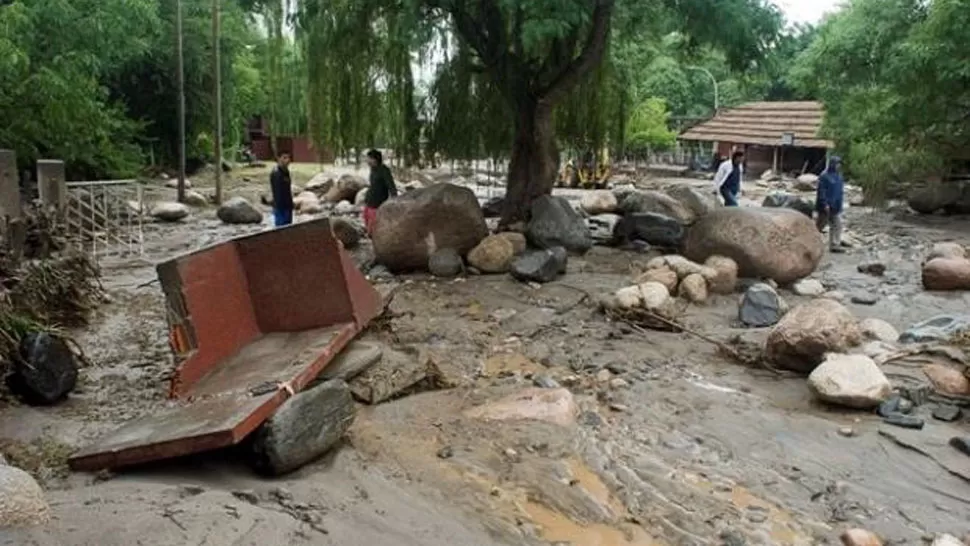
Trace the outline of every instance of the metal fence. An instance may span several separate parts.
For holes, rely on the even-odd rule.
[[[126,258],[144,255],[143,213],[145,209],[143,186],[136,180],[101,180],[65,183],[67,192],[63,218],[69,229],[71,237],[78,246],[91,254],[94,259],[99,261],[108,255]]]

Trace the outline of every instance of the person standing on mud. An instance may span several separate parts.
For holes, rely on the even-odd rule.
[[[716,192],[720,194],[724,201],[724,205],[730,207],[737,207],[740,193],[744,170],[743,162],[744,158],[744,152],[739,150],[734,152],[730,160],[726,160],[720,165],[714,178]]]
[[[292,192],[291,176],[288,169],[291,159],[289,152],[282,152],[278,154],[278,161],[277,165],[273,170],[270,176],[270,182],[273,201],[273,205],[274,223],[276,227],[290,225],[292,222],[294,206]]]
[[[844,182],[841,172],[841,157],[833,156],[830,160],[827,169],[819,178],[817,187],[816,208],[818,215],[815,223],[820,232],[824,232],[826,224],[829,228],[829,248],[832,253],[844,253],[844,245],[842,241],[843,223],[842,219],[844,196]]]
[[[370,149],[366,155],[366,160],[370,168],[369,187],[365,195],[365,206],[363,212],[365,227],[368,234],[372,235],[375,227],[377,210],[382,204],[392,197],[397,196],[397,189],[390,169],[384,164],[381,152],[375,149]]]

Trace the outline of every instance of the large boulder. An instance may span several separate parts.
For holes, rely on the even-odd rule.
[[[580,208],[590,215],[594,216],[600,214],[615,213],[618,207],[618,201],[615,195],[611,191],[605,190],[596,190],[583,193],[581,201]]]
[[[766,356],[769,361],[781,368],[802,373],[811,373],[823,360],[825,353],[844,353],[862,342],[863,336],[854,316],[840,303],[827,299],[818,299],[793,309],[772,329],[766,343]]]
[[[301,212],[307,212],[308,209],[312,209],[316,210],[321,209],[320,200],[316,193],[309,191],[304,191],[295,196],[293,200],[294,210]]]
[[[413,191],[386,202],[378,209],[376,226],[372,235],[376,261],[393,271],[423,270],[427,267],[430,256],[439,248],[452,248],[460,254],[465,254],[481,242],[489,233],[479,203],[470,189],[444,183]]]
[[[155,204],[150,211],[150,215],[157,220],[164,222],[178,222],[189,216],[191,211],[189,206],[185,204],[176,202],[161,202]]]
[[[494,197],[485,202],[482,206],[483,212],[486,218],[497,218],[501,216],[504,203],[504,197]]]
[[[804,215],[794,211],[781,209],[726,207],[714,211],[701,219],[689,229],[684,245],[684,255],[697,262],[702,262],[715,255],[731,258],[737,263],[740,277],[769,278],[781,284],[788,284],[811,274],[819,263],[824,253],[824,243],[813,221]]]
[[[484,273],[503,273],[508,271],[516,254],[515,248],[509,238],[498,235],[492,235],[486,238],[467,254],[467,258],[469,265]]]
[[[78,368],[74,353],[64,339],[44,332],[27,334],[19,345],[19,358],[12,362],[10,372],[6,378],[9,389],[30,404],[43,405],[51,405],[63,399],[76,387],[78,373]]]
[[[811,218],[814,214],[814,202],[807,201],[798,196],[782,192],[773,192],[765,197],[762,203],[762,207],[773,208],[786,208],[795,210]]]
[[[526,234],[530,243],[537,248],[546,249],[561,247],[570,252],[582,254],[588,251],[592,246],[592,237],[589,229],[585,221],[566,199],[547,195],[539,198],[533,202],[531,210],[531,217]]]
[[[263,222],[263,214],[253,206],[249,201],[242,197],[233,197],[220,206],[217,212],[217,217],[226,224],[258,224]]]
[[[892,387],[888,379],[873,360],[866,355],[828,354],[822,363],[811,372],[808,379],[809,388],[819,399],[825,402],[857,409],[868,409],[876,407],[892,394]]]
[[[344,201],[355,202],[358,193],[363,189],[369,187],[367,181],[357,176],[346,174],[338,179],[326,193],[323,198],[327,202],[335,204]]]
[[[532,250],[526,252],[513,261],[511,268],[511,275],[520,281],[545,283],[554,281],[560,274],[564,273],[567,265],[568,254],[561,246],[552,249]]]
[[[935,258],[924,264],[922,268],[922,284],[926,290],[937,291],[947,291],[970,290],[970,259],[964,258]]]
[[[811,173],[807,173],[799,176],[796,180],[794,185],[796,190],[806,192],[816,191],[819,178],[819,176]]]
[[[669,195],[656,191],[633,191],[618,194],[619,210],[624,215],[636,213],[654,213],[673,218],[685,225],[689,225],[697,219],[697,215],[684,204]]]
[[[460,275],[464,269],[464,266],[461,255],[453,249],[449,248],[442,248],[435,251],[429,258],[428,269],[431,274],[437,277],[450,278]]]
[[[659,247],[678,249],[682,243],[687,231],[681,222],[671,217],[655,213],[631,213],[622,217],[613,230],[615,240],[627,241],[640,240]]]
[[[314,175],[308,183],[304,186],[304,191],[312,192],[316,195],[322,195],[328,192],[334,186],[334,180],[326,173],[321,172]]]
[[[730,294],[735,292],[738,282],[738,267],[736,262],[730,258],[715,255],[708,258],[704,263],[705,267],[700,273],[705,276],[708,283],[710,292],[716,294]]]
[[[715,199],[688,185],[682,184],[676,184],[665,189],[666,193],[686,207],[693,215],[695,219],[702,217],[714,210],[720,204]]]
[[[19,528],[41,525],[50,521],[50,508],[44,498],[42,489],[29,474],[18,468],[4,464],[0,464],[0,529]]]
[[[954,242],[942,242],[934,244],[934,245],[925,261],[927,262],[937,258],[949,258],[953,259],[958,258],[967,258],[967,252],[965,247],[958,243]]]
[[[958,181],[942,182],[937,181],[929,183],[921,187],[915,188],[908,193],[907,200],[908,205],[915,211],[922,214],[932,214],[938,211],[944,211],[948,213],[963,213],[970,209],[970,184]]]

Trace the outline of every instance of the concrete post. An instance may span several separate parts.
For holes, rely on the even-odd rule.
[[[13,150],[0,149],[0,219],[6,218],[17,219],[21,217],[21,198],[19,180],[17,173],[16,155]]]
[[[67,198],[67,193],[64,162],[60,160],[37,160],[37,175],[39,195],[42,204],[45,208],[52,206],[60,210],[65,207]]]

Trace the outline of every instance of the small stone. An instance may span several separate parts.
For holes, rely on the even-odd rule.
[[[629,286],[618,290],[614,295],[616,302],[620,308],[629,310],[637,308],[641,306],[643,302],[643,294],[638,286]]]
[[[233,496],[238,499],[253,505],[258,505],[260,500],[259,495],[255,491],[251,490],[237,490],[232,492]]]
[[[546,375],[538,375],[533,378],[533,384],[538,387],[546,389],[554,389],[561,388],[561,385],[556,381],[550,377]]]
[[[964,546],[963,542],[959,539],[952,535],[943,533],[936,536],[931,545],[932,546]]]
[[[933,409],[932,415],[935,419],[946,422],[955,422],[961,417],[962,413],[961,408],[953,405],[940,405]]]
[[[958,396],[965,396],[970,395],[970,380],[961,371],[949,366],[942,364],[928,364],[921,369],[928,378],[936,390],[944,394]]]
[[[629,382],[622,378],[615,378],[609,381],[610,387],[617,390],[622,389],[629,387]]]
[[[899,333],[893,326],[884,320],[876,318],[868,318],[861,321],[859,325],[863,335],[870,339],[892,343],[898,342],[899,337]]]
[[[206,491],[204,487],[194,484],[182,484],[177,487],[177,495],[182,498],[194,496],[204,493]]]
[[[778,323],[784,315],[784,306],[780,297],[773,287],[763,283],[759,283],[750,287],[743,296],[739,307],[739,320],[746,326],[758,328],[772,326]]]
[[[445,446],[439,449],[437,453],[437,457],[443,459],[449,459],[453,457],[454,453],[452,446]]]
[[[249,201],[242,197],[233,197],[220,206],[217,212],[217,216],[223,223],[236,225],[243,224],[260,224],[263,220],[263,216],[261,212],[252,205]]]
[[[693,273],[686,276],[681,282],[679,289],[679,295],[692,303],[702,303],[706,301],[708,297],[707,282],[701,274]]]
[[[850,301],[853,303],[861,305],[874,305],[878,302],[879,298],[878,296],[870,293],[852,294]]]
[[[628,366],[622,362],[614,362],[607,363],[606,368],[607,370],[616,375],[621,375],[627,373],[629,370]]]
[[[808,380],[809,387],[820,399],[826,402],[859,409],[874,408],[891,395],[892,388],[890,382],[872,359],[863,355],[850,355],[828,354],[823,362],[813,370]]]
[[[428,268],[432,275],[443,278],[450,278],[460,275],[464,266],[461,256],[456,250],[449,248],[436,250],[429,258]]]
[[[670,295],[665,286],[659,283],[653,282],[649,282],[639,285],[639,289],[642,295],[644,307],[650,310],[656,310],[661,308],[670,300]]]
[[[511,448],[507,448],[504,452],[505,457],[513,462],[520,462],[520,455],[515,449]]]
[[[803,279],[796,282],[792,285],[792,290],[796,295],[803,296],[813,296],[811,297],[819,296],[825,293],[825,288],[820,281],[813,279]]]
[[[185,204],[174,202],[162,202],[154,205],[149,214],[154,218],[163,222],[177,222],[187,217],[191,212],[189,207]]]
[[[923,428],[925,424],[924,420],[917,417],[896,413],[898,414],[892,414],[883,418],[885,423],[904,428],[919,430]]]
[[[970,437],[955,437],[950,439],[949,445],[954,448],[966,455],[970,456]]]
[[[907,414],[913,410],[913,403],[898,394],[893,394],[879,405],[877,412],[878,415],[885,418],[897,414]]]
[[[846,294],[842,292],[837,290],[833,290],[825,293],[821,296],[826,299],[830,299],[839,302],[844,302],[847,298]]]
[[[604,423],[603,419],[597,412],[593,411],[586,411],[581,413],[579,417],[578,422],[583,425],[595,428],[603,425]]]
[[[854,429],[850,427],[841,427],[838,431],[839,435],[840,435],[844,437],[853,437],[856,435]]]
[[[597,382],[604,383],[609,382],[612,377],[611,371],[604,369],[598,372],[596,376]]]
[[[858,265],[858,271],[861,273],[879,277],[881,277],[885,274],[886,270],[886,266],[884,264],[877,262],[870,262]]]
[[[861,529],[851,529],[846,531],[840,536],[843,546],[882,546],[883,544],[882,540],[876,535],[869,531]]]
[[[294,496],[291,491],[285,488],[281,487],[276,487],[269,492],[269,496],[275,500],[279,502],[284,502],[293,500]]]
[[[629,407],[623,404],[616,403],[612,403],[609,405],[609,409],[615,412],[621,413],[625,413],[629,411]]]
[[[666,287],[668,291],[672,293],[676,290],[679,280],[676,272],[665,266],[664,267],[649,269],[636,278],[635,282],[639,285],[650,282],[660,283]]]

